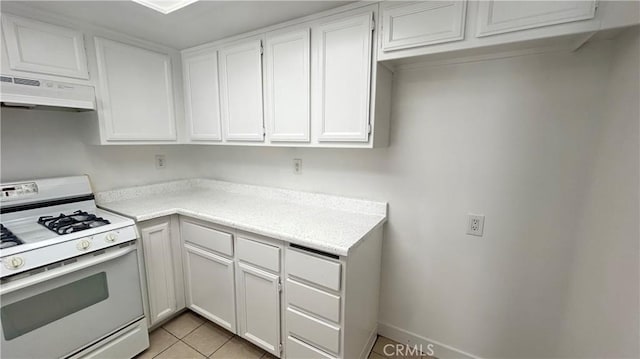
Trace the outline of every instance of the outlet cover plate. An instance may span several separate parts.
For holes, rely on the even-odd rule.
[[[164,169],[166,166],[166,160],[165,155],[155,155],[155,165],[156,169]]]
[[[302,159],[293,159],[293,173],[298,175],[302,173]]]
[[[482,236],[483,235],[484,223],[485,216],[483,215],[471,214],[471,212],[468,216],[467,234],[472,235],[478,236]]]

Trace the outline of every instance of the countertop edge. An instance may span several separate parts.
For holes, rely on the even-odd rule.
[[[290,243],[301,245],[325,252],[342,256],[348,256],[350,250],[358,245],[374,230],[388,221],[386,216],[382,216],[377,223],[370,228],[366,233],[348,247],[329,245],[305,239],[289,236],[241,223],[232,222],[218,217],[208,215],[204,215],[182,208],[173,208],[169,210],[161,211],[148,214],[132,215],[109,207],[109,204],[115,202],[109,202],[105,203],[97,203],[98,207],[132,219],[137,223],[158,218],[174,215],[181,215],[197,219],[232,228],[238,230],[245,231]]]

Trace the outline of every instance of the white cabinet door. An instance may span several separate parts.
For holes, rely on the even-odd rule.
[[[234,141],[264,141],[264,136],[262,90],[262,51],[261,40],[247,40],[227,46],[219,51],[220,69],[220,88],[222,116],[225,136],[225,140]]]
[[[89,78],[83,37],[83,33],[65,27],[57,26],[16,16],[2,14],[2,28],[8,54],[9,66],[12,70],[24,71],[84,79]]]
[[[176,130],[173,97],[172,72],[170,57],[166,54],[156,52],[130,45],[101,38],[95,38],[99,79],[99,99],[102,122],[102,130],[106,131],[104,139],[108,141],[176,141]]]
[[[280,282],[280,277],[239,261],[237,268],[238,298],[238,305],[239,335],[264,349],[273,355],[280,356]]]
[[[596,0],[570,1],[504,1],[488,0],[479,2],[477,36],[479,37],[551,25],[589,19],[595,16]]]
[[[185,277],[187,293],[186,294],[187,306],[191,309],[235,334],[236,330],[234,278],[234,264],[233,260],[222,257],[185,243]]]
[[[218,141],[222,139],[220,115],[220,109],[218,79],[218,70],[217,51],[195,56],[184,56],[183,60],[185,108],[188,127],[191,140],[211,140]]]
[[[174,279],[174,262],[171,244],[170,221],[167,217],[166,221],[154,222],[140,226],[147,282],[147,290],[149,299],[150,323],[152,325],[159,322],[173,314],[177,310],[176,291]]]
[[[310,29],[302,29],[292,32],[267,35],[265,52],[266,58],[266,123],[270,141],[298,141],[309,142],[310,108]]]
[[[459,1],[423,1],[406,5],[397,5],[392,2],[384,3],[382,13],[383,28],[382,43],[382,49],[386,51],[404,49],[414,47],[461,40],[464,38],[464,30],[466,7],[466,0]]]
[[[313,120],[318,126],[318,141],[339,141],[368,142],[369,129],[370,87],[371,73],[371,56],[373,21],[372,13],[367,13],[318,25],[313,27],[314,75],[315,83],[313,89],[314,107]]]

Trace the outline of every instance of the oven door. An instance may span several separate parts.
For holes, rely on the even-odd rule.
[[[1,358],[57,358],[66,356],[109,335],[130,323],[143,317],[143,309],[136,246],[130,245],[125,247],[114,247],[104,251],[77,257],[73,263],[67,263],[56,268],[5,283],[0,286],[1,343]]]

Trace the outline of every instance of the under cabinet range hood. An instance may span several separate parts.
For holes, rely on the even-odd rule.
[[[65,110],[74,111],[88,111],[95,110],[95,90],[93,86],[72,84],[54,81],[20,77],[6,76],[2,75],[0,78],[0,100],[2,106],[11,107],[36,108]]]

